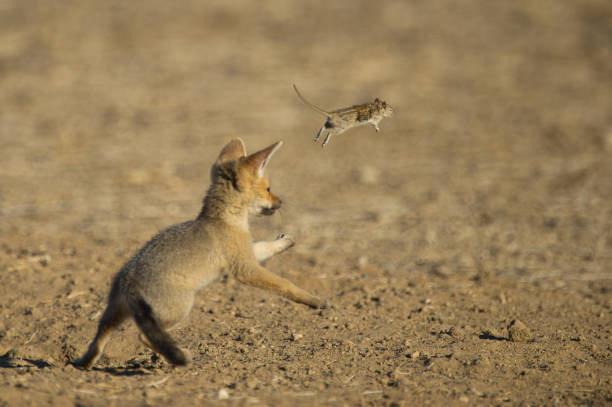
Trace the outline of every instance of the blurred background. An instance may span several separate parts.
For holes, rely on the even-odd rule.
[[[269,168],[274,189],[288,203],[278,217],[255,221],[256,237],[265,237],[269,227],[297,233],[304,250],[339,251],[357,259],[363,250],[379,263],[406,271],[422,264],[450,263],[456,270],[493,262],[500,271],[567,269],[568,274],[587,271],[599,276],[610,263],[612,113],[612,5],[606,0],[564,1],[343,1],[333,2],[159,1],[4,1],[0,3],[0,227],[3,234],[44,239],[66,233],[69,239],[141,242],[162,227],[196,216],[208,182],[208,169],[219,150],[231,137],[242,136],[251,152],[280,139],[286,143]],[[381,122],[381,133],[364,126],[334,139],[324,151],[311,140],[325,118],[302,104],[292,91],[294,82],[313,103],[332,109],[382,98],[395,107],[396,115]]]
[[[608,0],[558,0],[238,1],[0,0],[0,388],[0,405],[179,405],[231,396],[237,405],[250,404],[255,396],[268,405],[352,405],[605,404],[611,401],[612,219],[612,2]],[[280,139],[285,142],[268,167],[273,190],[285,203],[278,215],[252,220],[254,238],[270,239],[285,231],[296,236],[297,246],[267,263],[270,269],[309,291],[330,299],[336,308],[318,313],[224,277],[213,283],[199,295],[188,322],[174,334],[194,352],[194,369],[174,371],[142,347],[132,323],[114,337],[96,371],[83,373],[64,365],[82,353],[95,329],[113,275],[133,252],[161,228],[196,217],[209,182],[209,169],[223,145],[239,135],[251,153]],[[395,115],[380,122],[381,132],[363,126],[333,138],[325,150],[311,140],[326,118],[304,105],[292,91],[293,82],[312,103],[330,110],[382,98],[395,108]],[[518,317],[531,332],[533,341],[523,344],[506,341],[506,326]]]

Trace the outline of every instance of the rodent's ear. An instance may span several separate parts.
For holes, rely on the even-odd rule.
[[[257,152],[252,154],[245,158],[245,165],[249,167],[256,173],[258,177],[262,177],[271,157],[276,151],[284,142],[280,141],[268,147]]]
[[[239,138],[235,138],[230,141],[221,151],[214,165],[220,165],[246,156],[246,149],[243,140]]]

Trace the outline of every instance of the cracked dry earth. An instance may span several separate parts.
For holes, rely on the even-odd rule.
[[[308,3],[223,1],[200,2],[38,1],[4,1],[0,6],[0,358],[0,406],[264,405],[277,406],[355,405],[372,406],[445,405],[612,405],[612,53],[612,5],[607,1],[409,1]],[[172,334],[193,353],[194,363],[187,369],[174,369],[140,343],[133,322],[116,332],[94,370],[80,372],[67,363],[79,356],[93,337],[114,273],[146,240],[162,228],[196,216],[208,183],[209,167],[221,147],[234,136],[242,136],[251,151],[284,139],[269,168],[273,188],[286,204],[276,216],[252,220],[253,235],[259,241],[288,231],[296,237],[297,246],[269,261],[268,268],[334,303],[334,308],[317,312],[263,291],[243,286],[227,274],[202,290],[189,318]],[[395,117],[381,121],[381,132],[363,126],[333,139],[324,151],[311,140],[325,118],[306,108],[293,94],[292,83],[324,108],[334,108],[382,97],[395,107]]]

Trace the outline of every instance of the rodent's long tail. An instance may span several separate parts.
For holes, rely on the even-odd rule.
[[[328,112],[306,100],[301,94],[297,88],[295,84],[293,84],[293,87],[297,95],[303,103],[310,107],[314,110],[327,116],[331,115]]]
[[[131,306],[135,321],[152,346],[153,350],[161,354],[172,364],[180,366],[184,366],[190,364],[190,356],[185,354],[177,345],[173,338],[163,329],[153,315],[151,307],[147,302],[142,299],[137,299]]]

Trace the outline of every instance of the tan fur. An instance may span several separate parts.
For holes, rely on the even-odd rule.
[[[281,206],[281,200],[269,191],[269,182],[264,172],[271,156],[281,146],[281,141],[247,157],[242,139],[234,139],[224,147],[211,170],[211,185],[205,198],[202,210],[196,219],[172,226],[156,235],[125,264],[114,279],[107,307],[100,321],[97,334],[84,355],[74,363],[78,367],[89,368],[95,364],[112,332],[129,317],[133,317],[143,334],[142,341],[175,365],[188,365],[192,357],[186,349],[179,348],[167,332],[187,317],[192,307],[197,290],[218,277],[222,269],[226,268],[241,282],[278,293],[294,301],[316,308],[328,307],[327,301],[312,295],[270,272],[259,264],[273,255],[292,247],[295,242],[289,235],[281,235],[275,241],[253,243],[248,228],[248,214],[270,215]]]
[[[360,126],[370,124],[379,132],[379,123],[383,118],[392,116],[393,112],[393,108],[385,102],[376,98],[374,102],[356,105],[331,111],[327,111],[313,104],[305,99],[294,84],[293,87],[298,97],[307,105],[313,109],[327,116],[327,120],[319,130],[313,141],[317,142],[324,130],[329,129],[323,142],[322,147],[326,147],[332,136],[341,134],[349,129]]]

